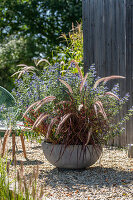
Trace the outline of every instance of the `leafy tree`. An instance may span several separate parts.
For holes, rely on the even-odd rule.
[[[32,50],[32,46],[34,50],[34,43],[31,43],[31,41],[29,41],[21,37],[18,39],[13,36],[11,36],[1,44],[0,45],[0,85],[1,85],[11,91],[11,90],[13,86],[13,78],[11,78],[11,75],[17,70],[17,66],[19,63],[23,63],[25,62],[28,64],[32,64],[32,58],[34,53]],[[30,46],[30,50],[29,52],[29,48]]]
[[[0,0],[0,44],[1,42],[0,51],[0,57],[3,64],[0,63],[0,72],[1,76],[0,81],[0,85],[3,85],[7,87],[5,81],[9,76],[15,69],[16,64],[22,63],[22,61],[27,64],[32,63],[33,58],[38,57],[46,57],[50,59],[52,56],[52,51],[60,44],[62,40],[59,36],[63,33],[68,33],[72,26],[72,21],[76,26],[76,23],[81,21],[82,11],[82,0],[20,0]],[[12,37],[16,44],[20,44],[20,40],[22,45],[15,45],[10,48],[10,38],[12,41]],[[1,73],[3,69],[6,70],[6,75]],[[14,56],[11,55],[14,54]]]
[[[0,15],[1,19],[0,26],[0,36],[1,40],[5,40],[5,38],[11,35],[23,36],[26,38],[33,38],[36,43],[35,53],[37,55],[41,53],[48,55],[50,53],[54,46],[58,45],[61,40],[59,37],[62,33],[68,33],[72,25],[72,21],[75,25],[77,21],[81,21],[82,11],[82,1],[80,0],[39,0],[4,0],[0,2]]]

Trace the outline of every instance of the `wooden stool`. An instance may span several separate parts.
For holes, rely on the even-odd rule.
[[[5,148],[7,143],[8,138],[10,135],[11,133],[12,135],[12,156],[14,161],[15,157],[15,153],[16,155],[15,146],[15,138],[16,134],[15,136],[15,131],[12,131],[12,129],[10,129],[6,131],[4,137],[3,145],[2,146],[2,150],[1,157],[3,157],[5,152]],[[20,137],[21,139],[22,147],[25,159],[27,159],[25,147],[23,135],[23,133],[21,133]]]

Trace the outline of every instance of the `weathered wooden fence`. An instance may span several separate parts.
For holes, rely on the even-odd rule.
[[[127,109],[133,105],[133,0],[82,0],[83,18],[83,27],[84,49],[84,69],[86,74],[88,68],[91,64],[95,63],[98,74],[101,77],[111,75],[121,75],[126,76],[126,80],[119,80],[121,90],[121,94],[123,97],[125,93],[130,92],[130,99],[128,103],[127,108],[125,108],[123,112],[127,111]],[[117,137],[112,141],[114,145],[120,146],[124,146],[129,143],[133,143],[133,118],[126,124],[126,130],[125,134],[121,135],[122,136]],[[122,113],[119,114],[122,116]]]

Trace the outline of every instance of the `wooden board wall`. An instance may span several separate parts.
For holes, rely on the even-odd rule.
[[[127,108],[128,106],[128,110],[132,105],[133,107],[133,0],[127,0],[126,13],[126,89],[130,94],[130,98]],[[126,127],[127,133],[127,143],[133,143],[133,116],[132,119],[128,122]]]
[[[133,0],[82,0],[83,18],[83,27],[84,49],[84,70],[86,74],[88,68],[91,64],[95,63],[98,74],[101,77],[111,75],[118,75],[126,76],[126,80],[119,80],[120,86],[120,93],[122,97],[127,92],[131,93],[130,94],[130,100],[127,107],[131,107],[133,104],[133,69],[132,71],[133,63]],[[125,146],[128,142],[133,143],[133,117],[126,127],[126,131],[122,136],[117,137],[113,140],[113,144],[119,146]],[[120,119],[127,110],[125,107],[120,114]]]

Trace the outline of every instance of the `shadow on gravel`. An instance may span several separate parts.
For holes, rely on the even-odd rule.
[[[45,162],[43,162],[39,160],[31,160],[27,159],[26,161],[17,160],[16,163],[16,165],[21,165],[22,162],[24,166],[27,165],[27,166],[30,165],[40,165],[44,163]],[[11,165],[14,165],[14,162],[10,160],[9,159],[9,163],[11,163]]]
[[[81,170],[77,170],[61,169],[55,168],[49,171],[40,170],[39,179],[43,179],[45,176],[45,181],[46,185],[48,185],[54,188],[56,188],[56,184],[57,185],[60,187],[67,187],[68,189],[73,191],[79,189],[79,186],[82,185],[80,191],[83,191],[83,187],[86,186],[87,186],[89,190],[89,187],[98,188],[106,187],[110,188],[111,187],[115,187],[119,186],[128,187],[128,183],[129,184],[133,183],[133,172],[129,171],[122,171],[115,169],[111,168],[107,168],[101,167],[97,166],[99,167],[91,167],[87,169]]]
[[[31,149],[42,149],[42,148],[41,144],[40,146],[31,147]]]
[[[23,151],[21,150],[16,150],[16,153],[19,154],[23,153]],[[11,149],[7,151],[10,153],[12,153],[12,149]]]

